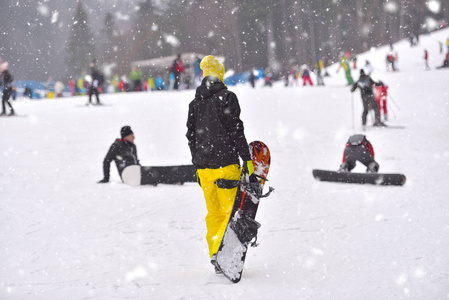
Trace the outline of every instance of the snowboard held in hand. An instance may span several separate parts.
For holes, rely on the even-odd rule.
[[[258,178],[258,182],[249,182],[247,174],[243,174],[240,181],[219,180],[215,183],[221,188],[232,188],[238,186],[238,190],[230,217],[218,251],[216,255],[216,259],[212,262],[228,279],[235,283],[240,281],[242,274],[247,251],[249,245],[256,246],[257,232],[260,225],[255,219],[260,199],[269,195],[273,189],[270,186],[270,190],[266,195],[262,195],[263,187],[267,177],[270,165],[271,158],[269,149],[263,142],[255,141],[249,145],[254,167],[254,173]]]
[[[313,170],[313,174],[314,178],[320,181],[338,182],[347,183],[369,184],[382,185],[399,185],[401,186],[405,184],[406,179],[405,175],[401,174],[364,173],[338,172],[334,171],[322,170]]]
[[[196,182],[196,168],[192,165],[165,166],[148,167],[137,165],[126,166],[121,175],[123,182],[131,186],[148,185],[156,185],[160,183],[169,184],[181,184],[185,182]]]

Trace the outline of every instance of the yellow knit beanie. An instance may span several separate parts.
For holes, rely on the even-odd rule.
[[[213,55],[210,55],[203,58],[200,64],[200,67],[203,71],[203,77],[209,76],[213,76],[218,78],[219,79],[224,83],[224,79],[225,69],[223,64],[212,56]]]

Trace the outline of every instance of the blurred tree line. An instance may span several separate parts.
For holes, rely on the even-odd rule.
[[[449,1],[433,1],[435,5],[439,3],[439,9],[429,8],[429,1],[423,0],[281,0],[277,1],[261,0],[167,0],[163,1],[139,0],[135,14],[130,20],[130,26],[125,29],[119,27],[112,11],[106,14],[101,28],[90,29],[89,18],[83,8],[83,4],[79,1],[74,17],[67,49],[69,74],[80,74],[86,66],[86,59],[95,57],[99,61],[105,63],[115,62],[117,70],[129,70],[130,61],[147,59],[188,52],[226,56],[226,67],[234,69],[238,72],[245,71],[255,67],[269,67],[275,71],[282,72],[292,65],[305,64],[314,65],[315,56],[327,57],[331,61],[338,59],[340,53],[348,51],[358,53],[380,45],[387,44],[434,29],[429,27],[429,20],[435,20],[437,26],[442,26],[442,20],[449,20]]]

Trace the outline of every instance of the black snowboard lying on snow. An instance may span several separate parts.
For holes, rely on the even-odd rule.
[[[340,172],[324,170],[320,170],[314,169],[313,174],[314,178],[320,181],[338,182],[347,183],[369,184],[382,185],[399,185],[401,186],[405,184],[406,179],[405,175],[401,174],[393,174],[371,173],[360,173]]]
[[[185,182],[196,182],[196,168],[192,165],[166,166],[160,166],[148,167],[137,165],[126,166],[121,175],[123,182],[131,186],[148,185],[155,185],[160,183],[169,184],[181,184]]]

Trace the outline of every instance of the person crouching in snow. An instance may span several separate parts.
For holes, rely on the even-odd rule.
[[[130,165],[139,165],[139,161],[137,157],[137,149],[134,143],[135,136],[130,126],[123,126],[120,132],[121,138],[116,140],[110,147],[108,152],[105,157],[103,163],[103,168],[104,178],[97,183],[105,183],[109,182],[110,176],[110,164],[113,160],[117,167],[120,176],[125,168]]]
[[[379,169],[379,165],[374,159],[374,152],[372,144],[368,141],[365,135],[358,134],[351,136],[346,144],[344,151],[342,164],[340,166],[338,172],[349,172],[356,167],[356,161],[359,161],[367,167],[366,173],[377,173]]]
[[[221,62],[210,55],[202,59],[200,66],[203,71],[203,79],[201,84],[196,90],[195,98],[189,105],[186,134],[192,157],[192,161],[197,169],[198,180],[203,191],[208,212],[206,218],[207,233],[206,238],[209,249],[209,255],[213,264],[223,236],[231,213],[238,188],[226,189],[218,188],[215,182],[219,179],[240,180],[241,174],[239,156],[244,161],[243,172],[250,174],[250,181],[257,181],[247,141],[245,136],[243,123],[240,117],[240,108],[238,98],[233,92],[229,91],[224,83],[225,68]],[[216,273],[221,272],[216,266]]]

